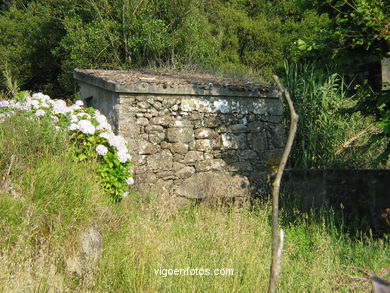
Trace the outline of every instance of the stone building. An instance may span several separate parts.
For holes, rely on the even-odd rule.
[[[79,84],[81,97],[85,104],[100,110],[108,118],[116,133],[126,137],[133,160],[133,171],[136,187],[139,191],[183,197],[193,199],[242,197],[255,194],[265,189],[267,176],[272,166],[278,163],[284,146],[285,136],[282,124],[283,110],[280,100],[280,93],[272,88],[247,82],[241,82],[201,75],[188,76],[138,72],[133,71],[85,70],[75,70],[74,77]]]

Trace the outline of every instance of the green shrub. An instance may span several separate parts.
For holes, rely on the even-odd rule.
[[[330,73],[312,64],[286,66],[286,75],[284,82],[292,97],[299,118],[297,134],[293,148],[290,161],[293,168],[370,168],[375,159],[381,152],[385,146],[383,140],[371,145],[368,140],[377,132],[374,117],[370,116],[365,117],[359,112],[355,112],[354,108],[359,99],[359,95],[351,96],[348,87],[340,75]]]
[[[133,179],[130,175],[129,171],[131,155],[129,155],[125,139],[123,137],[114,135],[108,122],[105,116],[100,114],[100,112],[91,108],[84,109],[82,101],[78,101],[73,105],[68,107],[64,100],[53,100],[47,96],[40,93],[27,97],[18,101],[12,100],[0,101],[0,119],[5,120],[19,112],[26,113],[30,119],[39,123],[45,123],[48,133],[57,132],[61,135],[69,134],[69,139],[73,145],[73,156],[76,161],[82,161],[87,160],[97,162],[96,172],[99,176],[101,185],[110,197],[115,201],[119,201],[122,197],[126,197],[128,186],[134,183]]]

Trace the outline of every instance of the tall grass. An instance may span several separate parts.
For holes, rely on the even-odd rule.
[[[99,276],[93,290],[99,292],[266,292],[268,281],[270,258],[270,204],[259,205],[255,210],[244,209],[236,211],[204,206],[187,206],[175,211],[164,208],[164,202],[152,197],[148,202],[141,196],[134,195],[131,199],[124,201],[115,209],[114,216],[104,234],[106,241],[102,260],[99,267]],[[294,223],[284,222],[283,228],[287,234],[283,257],[279,288],[279,292],[346,292],[352,288],[357,292],[368,292],[369,282],[356,282],[350,275],[357,275],[349,268],[356,266],[378,271],[390,263],[388,258],[389,248],[388,238],[377,240],[367,237],[353,240],[334,225],[334,215],[324,212],[311,216],[303,214],[297,216]],[[234,268],[234,276],[170,276],[164,277],[154,273],[160,268]],[[288,216],[289,211],[281,211],[282,217]]]
[[[86,225],[90,225],[93,220],[98,209],[98,203],[100,191],[89,167],[73,162],[69,144],[64,134],[53,129],[48,121],[37,122],[33,121],[22,115],[16,115],[0,123],[0,275],[0,292],[27,291],[37,291],[44,279],[47,288],[54,285],[59,288],[63,288],[63,278],[58,274],[66,254],[75,244],[75,237]]]
[[[369,139],[375,132],[374,117],[366,117],[359,112],[352,112],[353,106],[358,102],[358,97],[350,94],[349,86],[339,74],[333,74],[314,64],[303,64],[289,65],[285,64],[285,77],[283,81],[290,93],[299,116],[298,129],[290,161],[292,168],[365,168],[376,167],[371,165],[375,158],[385,146],[380,142],[373,145],[368,144]]]
[[[155,196],[133,194],[118,204],[106,202],[89,167],[72,161],[66,137],[51,128],[49,123],[38,124],[22,116],[16,116],[0,124],[0,292],[266,292],[270,260],[270,205],[265,203],[237,210],[187,203],[176,207],[171,205],[171,201]],[[286,236],[279,287],[279,292],[367,292],[370,284],[349,268],[357,266],[377,272],[389,264],[389,238],[351,237],[338,226],[336,216],[328,211],[310,214],[302,214],[292,206],[281,211],[282,223]],[[65,269],[65,260],[69,253],[77,249],[77,235],[92,224],[97,226],[103,236],[103,254],[95,269],[92,280],[70,274]],[[154,272],[160,269],[233,269],[235,274],[228,276],[203,275],[161,276]],[[106,211],[105,221],[101,216],[102,211]]]

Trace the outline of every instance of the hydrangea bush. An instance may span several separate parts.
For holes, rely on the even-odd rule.
[[[39,119],[50,118],[56,130],[68,133],[71,141],[75,146],[74,150],[75,160],[83,161],[86,160],[96,160],[98,164],[96,172],[99,176],[101,185],[106,192],[111,196],[114,201],[118,201],[127,196],[129,187],[134,181],[129,171],[131,164],[131,157],[128,151],[126,141],[122,136],[118,136],[113,133],[110,125],[107,121],[106,117],[97,110],[90,108],[85,108],[82,101],[78,100],[73,105],[69,106],[62,100],[53,100],[48,96],[41,93],[37,93],[19,100],[8,100],[0,101],[0,120],[5,119],[17,112],[21,111],[30,115],[34,119]]]

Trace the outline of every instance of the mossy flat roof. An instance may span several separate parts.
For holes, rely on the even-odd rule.
[[[107,90],[120,93],[142,93],[149,94],[188,95],[234,96],[267,97],[279,97],[280,93],[275,88],[261,85],[252,82],[235,80],[224,77],[217,77],[206,74],[163,73],[129,70],[113,70],[91,69],[75,69],[74,74],[74,78],[80,82],[82,82],[106,89]]]

